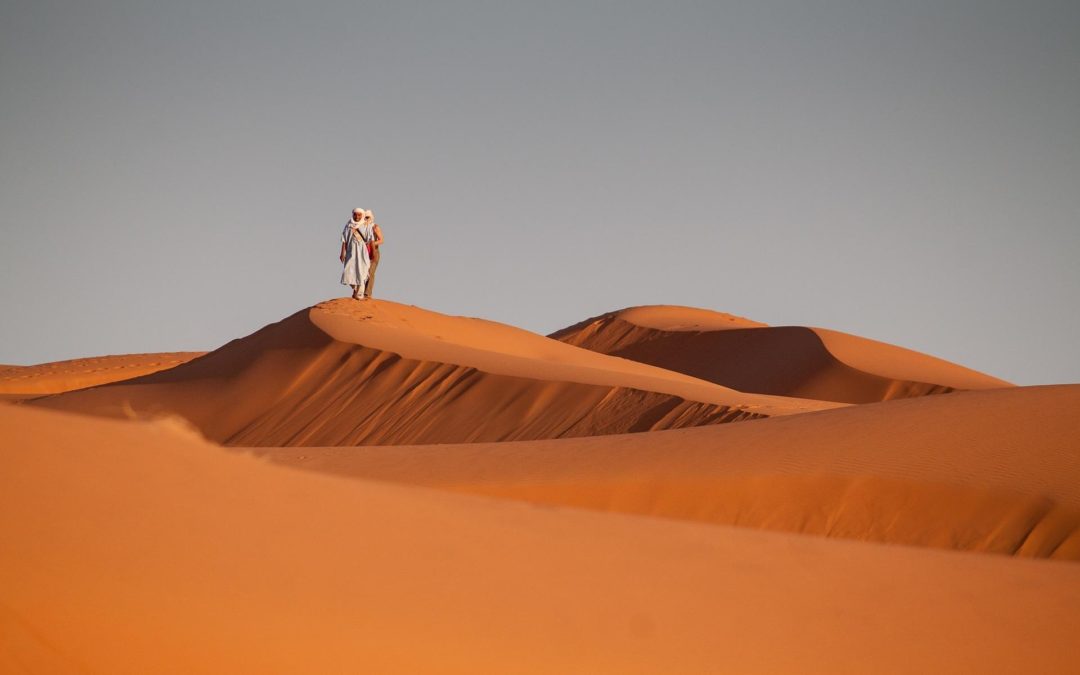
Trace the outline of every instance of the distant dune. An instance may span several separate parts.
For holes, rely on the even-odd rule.
[[[714,311],[671,306],[637,307],[596,317],[546,337],[506,325],[389,302],[322,302],[210,352],[99,357],[37,366],[0,366],[0,457],[0,673],[861,673],[1076,673],[1080,616],[1080,384],[1023,388],[923,354],[821,328],[777,327]]]
[[[84,358],[27,366],[0,366],[0,396],[11,398],[23,398],[64,392],[132,378],[177,366],[203,354],[203,352],[167,352],[161,353],[133,354]]]
[[[863,403],[964,390],[996,388],[1013,386],[1004,381],[936,358],[891,345],[825,329],[797,327],[771,327],[745,319],[699,309],[667,306],[645,306],[609,313],[560,330],[551,337],[579,347],[676,371],[746,392],[853,403]]]

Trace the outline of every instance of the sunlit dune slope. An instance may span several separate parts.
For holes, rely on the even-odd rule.
[[[550,336],[579,347],[677,371],[742,391],[852,403],[863,403],[963,390],[1008,387],[1009,383],[946,361],[895,346],[831,330],[790,326],[770,327],[749,320],[699,309],[667,306],[645,306],[609,313],[559,331]]]
[[[764,415],[775,416],[839,407],[837,403],[764,395],[746,394],[684,374],[650,365],[607,356],[579,348],[518,328],[478,318],[449,316],[409,305],[380,301],[361,304],[341,299],[318,304],[309,315],[313,323],[337,340],[400,354],[406,358],[464,365],[486,372],[545,380],[553,380],[633,388],[678,396],[685,399],[738,407]]]
[[[92,357],[27,366],[0,366],[0,395],[27,397],[64,392],[132,378],[174,367],[199,356],[204,352],[166,352]]]
[[[19,581],[0,584],[0,671],[40,673],[430,673],[769,672],[773,673],[1068,672],[1076,668],[1075,636],[1080,633],[1080,566],[865,544],[581,510],[551,508],[367,481],[345,480],[278,467],[207,445],[172,422],[146,423],[97,419],[7,405],[0,407],[0,579]]]
[[[1004,389],[902,400],[741,424],[633,435],[522,443],[355,449],[333,448],[259,449],[274,461],[335,474],[383,479],[535,502],[873,541],[1075,560],[1080,556],[1080,385]]]
[[[33,405],[117,417],[168,413],[182,415],[215,441],[236,445],[347,445],[492,441],[583,436],[700,425],[812,410],[829,406],[820,402],[744,394],[688,376],[576,348],[541,336],[491,322],[446,316],[384,301],[362,303],[338,299],[301,312],[172,370],[102,387],[35,400]]]

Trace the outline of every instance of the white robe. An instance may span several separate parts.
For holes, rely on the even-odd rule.
[[[346,285],[363,287],[367,281],[370,264],[366,243],[374,240],[373,224],[363,224],[351,220],[346,223],[341,236],[341,242],[346,245],[344,268],[341,278],[341,284]]]

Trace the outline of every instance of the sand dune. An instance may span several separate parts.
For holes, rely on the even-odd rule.
[[[174,422],[138,423],[73,416],[18,406],[0,406],[0,578],[19,581],[0,585],[0,668],[8,672],[197,673],[276,672],[582,673],[711,672],[843,673],[972,672],[1068,672],[1076,670],[1075,637],[1080,631],[1080,566],[841,541],[519,503],[293,471],[207,445]],[[692,433],[674,432],[636,436],[673,437]]]
[[[164,353],[131,354],[93,357],[40,364],[32,366],[0,366],[0,394],[12,398],[24,398],[70,391],[136,377],[174,367],[199,356],[204,352],[168,352]]]
[[[408,673],[703,673],[1076,672],[1080,618],[1080,385],[1020,387],[914,352],[822,329],[774,328],[732,315],[672,306],[635,308],[583,322],[550,339],[498,323],[439,314],[397,303],[339,300],[319,304],[180,365],[155,354],[0,368],[0,397],[29,399],[0,405],[0,580],[0,631],[0,672],[65,673],[403,672]]]
[[[282,463],[336,474],[390,480],[534,502],[873,541],[1076,560],[1080,557],[1080,431],[1075,412],[1080,409],[1080,385],[999,389],[889,402],[733,425],[624,436],[534,442],[427,447],[262,449],[256,451]]]
[[[111,385],[35,400],[34,405],[115,417],[178,413],[213,440],[232,445],[342,445],[464,442],[569,437],[696,426],[827,408],[836,404],[742,393],[678,373],[581,349],[522,330],[485,321],[447,316],[385,301],[360,304],[341,299],[301,312],[177,368]]]
[[[699,309],[667,306],[636,307],[596,317],[554,333],[551,337],[580,347],[684,373],[742,391],[852,403],[863,403],[954,391],[1007,387],[1010,383],[945,361],[895,346],[826,329],[798,327],[770,327],[749,320]]]

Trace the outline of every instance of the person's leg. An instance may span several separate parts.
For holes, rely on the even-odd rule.
[[[368,277],[365,289],[365,296],[369,298],[372,297],[376,270],[378,266],[381,255],[378,249],[375,249],[368,273]]]
[[[361,296],[361,292],[362,287],[358,285],[351,285],[352,290],[353,288],[352,297],[353,299],[357,299]]]

